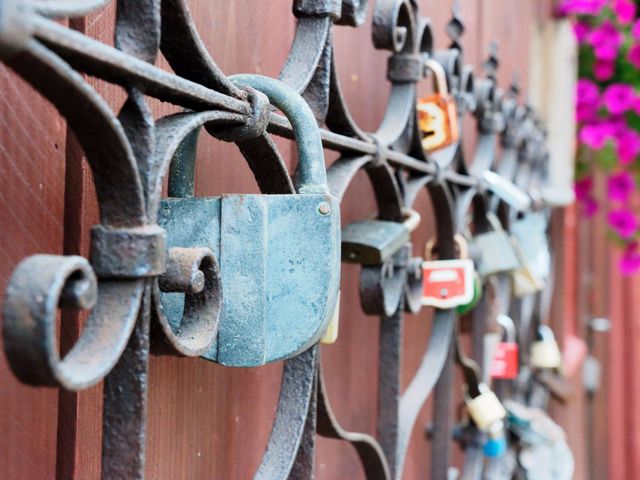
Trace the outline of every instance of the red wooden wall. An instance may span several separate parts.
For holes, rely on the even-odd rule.
[[[155,357],[151,359],[147,454],[147,477],[151,479],[250,479],[261,459],[273,419],[280,381],[281,364],[255,369],[224,368],[201,360]],[[0,223],[1,229],[0,290],[4,290],[11,271],[22,258],[33,253],[87,253],[88,228],[96,221],[96,206],[89,173],[82,154],[57,113],[5,67],[0,67]],[[24,387],[12,377],[4,357],[0,356],[0,468],[5,479],[95,479],[100,472],[101,386],[76,394]],[[189,1],[200,33],[213,56],[226,73],[255,72],[276,77],[288,51],[295,25],[289,0],[193,0]],[[330,398],[340,421],[350,430],[374,433],[377,404],[377,349],[379,320],[362,315],[357,294],[358,269],[347,265],[343,271],[340,339],[335,345],[322,347]],[[485,55],[488,41],[495,38],[500,46],[500,82],[506,86],[517,69],[526,92],[530,33],[548,17],[548,3],[534,0],[465,0],[461,6],[467,29],[464,39],[466,61],[477,65]],[[335,29],[335,42],[341,79],[355,119],[366,129],[374,129],[382,117],[388,86],[385,77],[386,55],[372,49],[370,25],[355,30],[343,27]],[[248,168],[232,147],[204,137],[198,148],[197,194],[257,191]],[[316,473],[319,479],[363,478],[355,452],[336,441],[320,439]],[[425,313],[406,320],[403,366],[404,382],[408,382],[419,364],[430,330],[430,317]],[[429,447],[423,431],[431,416],[426,407],[414,431],[405,477],[423,479],[428,471]],[[343,206],[344,222],[367,215],[376,208],[364,175],[351,186]],[[72,25],[93,37],[112,43],[114,11],[113,7]],[[433,20],[437,48],[445,47],[444,25],[449,16],[450,1],[421,0],[421,12]],[[582,411],[558,407],[556,411],[568,429],[582,469],[584,437]],[[61,323],[61,344],[64,349],[81,329],[82,318],[64,316]],[[91,82],[117,111],[125,98],[122,90],[98,81]],[[416,235],[416,244],[429,238],[429,202],[424,194],[418,204],[426,221]],[[578,258],[571,257],[561,264],[565,286],[575,285]],[[555,231],[576,235],[572,210],[557,217]],[[618,377],[626,372],[621,364],[610,382],[612,390],[632,388]],[[594,294],[592,300],[604,311],[607,302],[630,291],[622,289],[610,297]],[[170,107],[153,102],[157,116],[171,112]],[[288,141],[277,141],[286,154],[293,148]],[[553,310],[560,313],[570,306],[560,303]],[[632,468],[617,458],[620,468]],[[622,406],[610,404],[610,408],[620,412]],[[606,280],[597,279],[597,285],[607,285]]]

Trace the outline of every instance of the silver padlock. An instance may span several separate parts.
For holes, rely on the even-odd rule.
[[[534,368],[549,369],[559,368],[562,364],[562,356],[554,334],[550,327],[546,325],[540,325],[538,328],[538,334],[539,338],[532,344],[531,349],[530,363]]]
[[[513,244],[509,235],[502,227],[496,216],[492,213],[488,213],[487,218],[493,227],[492,231],[484,232],[473,237],[470,243],[470,252],[475,264],[477,270],[481,277],[485,278],[492,275],[509,272],[521,267],[521,263],[514,249]]]
[[[545,213],[541,212],[530,212],[522,218],[511,224],[510,229],[511,233],[517,240],[523,256],[529,268],[533,274],[543,282],[547,280],[550,274],[551,260],[547,230],[548,221]]]
[[[494,431],[497,427],[501,426],[503,420],[507,413],[504,407],[494,392],[490,390],[486,384],[482,383],[478,386],[480,394],[474,398],[469,397],[465,392],[465,402],[468,414],[479,430],[487,432]]]

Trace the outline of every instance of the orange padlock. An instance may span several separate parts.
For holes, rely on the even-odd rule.
[[[448,146],[459,140],[459,134],[457,112],[455,101],[449,93],[445,71],[441,65],[434,59],[430,59],[425,62],[425,67],[429,68],[434,74],[434,85],[435,93],[419,99],[417,105],[418,127],[422,135],[421,141],[422,147],[428,153]]]

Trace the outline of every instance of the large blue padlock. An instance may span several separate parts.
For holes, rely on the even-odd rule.
[[[225,195],[218,197],[167,198],[161,202],[158,224],[166,230],[168,247],[208,247],[214,254],[220,267],[223,300],[217,340],[204,358],[229,366],[252,367],[291,357],[310,347],[321,338],[334,312],[339,286],[340,264],[340,227],[339,202],[328,190],[322,143],[314,116],[305,101],[293,90],[277,80],[256,75],[238,75],[232,79],[238,84],[251,87],[265,94],[271,103],[286,115],[294,129],[298,151],[299,194],[285,195]],[[161,298],[164,311],[170,323],[179,324],[184,306],[184,293],[162,293]]]

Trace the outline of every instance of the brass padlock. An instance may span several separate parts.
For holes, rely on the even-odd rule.
[[[493,430],[493,426],[497,424],[503,420],[507,413],[505,409],[500,401],[493,391],[488,388],[486,384],[480,383],[478,387],[480,394],[474,398],[469,397],[468,393],[465,392],[464,398],[468,414],[480,431],[488,431]]]
[[[418,127],[422,135],[421,143],[424,150],[429,152],[449,146],[459,139],[458,119],[455,101],[448,91],[446,74],[442,66],[435,59],[430,59],[425,62],[425,67],[430,69],[434,75],[434,83],[435,93],[419,99],[417,105]]]
[[[559,368],[562,364],[562,356],[553,332],[547,325],[540,325],[538,329],[538,339],[532,344],[531,349],[530,362],[533,368],[550,369]]]

